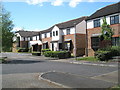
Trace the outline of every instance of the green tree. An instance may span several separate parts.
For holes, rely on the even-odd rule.
[[[11,51],[12,49],[12,39],[14,35],[12,31],[14,25],[13,24],[12,20],[10,20],[10,13],[4,9],[5,8],[1,5],[0,4],[0,8],[2,11],[0,13],[1,23],[0,21],[0,25],[1,29],[0,27],[2,33],[2,37],[0,37],[1,40],[2,38],[2,51]]]
[[[111,41],[112,40],[112,36],[114,33],[113,34],[113,29],[111,28],[109,24],[107,24],[105,16],[103,19],[103,23],[101,27],[102,29],[102,33],[101,37],[103,40],[107,40]]]

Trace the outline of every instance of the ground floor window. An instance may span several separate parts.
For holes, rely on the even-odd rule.
[[[44,43],[43,45],[43,49],[48,49],[48,43]]]
[[[62,43],[59,43],[59,50],[62,49]]]
[[[115,46],[120,46],[120,37],[113,37],[112,40],[112,45]]]
[[[33,47],[33,51],[37,51],[38,49],[38,44],[32,45]]]
[[[65,50],[70,51],[72,50],[72,41],[68,41],[64,43],[64,46]]]
[[[98,50],[98,49],[100,46],[99,47],[100,43],[100,38],[98,37],[91,37],[91,46],[94,50]]]

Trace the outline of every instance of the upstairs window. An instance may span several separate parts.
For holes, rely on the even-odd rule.
[[[25,42],[25,37],[23,37],[23,38]]]
[[[70,29],[67,29],[67,35],[71,34],[70,33]]]
[[[56,36],[58,36],[58,31],[56,31]]]
[[[30,41],[32,41],[32,37],[30,37]]]
[[[47,38],[47,34],[46,33],[44,34],[45,38]]]
[[[96,27],[100,27],[100,19],[96,19],[98,20],[94,20],[94,29]]]
[[[50,37],[52,37],[52,32],[50,32]]]
[[[111,16],[110,19],[110,24],[118,24],[119,22],[119,16],[117,15],[113,16]]]
[[[36,39],[37,41],[37,37],[36,35]]]
[[[41,35],[39,33],[39,40],[41,40]]]
[[[55,32],[53,30],[53,36],[55,36]]]

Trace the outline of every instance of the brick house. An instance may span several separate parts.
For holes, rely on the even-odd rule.
[[[107,25],[108,23],[113,30],[114,28],[114,35],[112,37],[112,45],[116,46],[120,46],[120,2],[118,2],[118,3],[110,5],[109,5],[98,10],[90,16],[88,17],[86,21],[87,25],[87,46],[86,55],[89,56],[94,56],[94,52],[100,48],[105,46],[106,43],[104,42],[103,44],[99,37],[101,34],[101,26],[103,22],[104,21],[102,21],[105,16],[106,18]]]
[[[76,56],[85,55],[86,42],[85,38],[86,40],[86,23],[85,21],[86,17],[82,17],[68,21],[57,24],[56,24],[50,28],[46,30],[41,31],[41,32],[43,47],[42,47],[43,49],[48,48],[54,51],[68,50],[75,55],[76,53]]]
[[[19,30],[21,31],[17,31],[15,34],[17,39],[16,38],[16,43],[13,44],[13,48],[14,46],[13,51],[13,52],[17,51],[14,49],[19,48],[28,48],[32,47],[33,51],[41,51],[42,45],[41,39],[41,35],[40,32],[29,31]]]

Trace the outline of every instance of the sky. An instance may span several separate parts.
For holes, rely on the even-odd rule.
[[[44,30],[49,28],[55,24],[63,22],[74,19],[84,16],[89,16],[95,12],[97,10],[105,6],[115,3],[116,3],[120,0],[103,0],[107,2],[96,2],[95,0],[91,0],[83,2],[82,0],[51,0],[53,1],[49,0],[3,0],[5,1],[1,3],[3,4],[5,9],[11,13],[11,18],[9,19],[13,20],[13,24],[15,25],[13,30],[15,31],[20,29],[24,29],[28,31],[37,31]],[[98,1],[100,0],[96,0]]]

